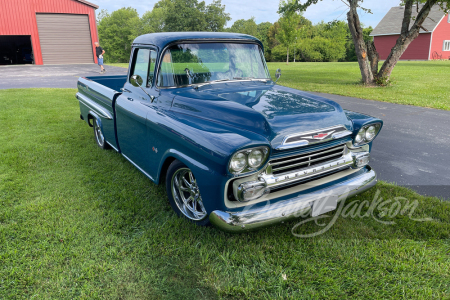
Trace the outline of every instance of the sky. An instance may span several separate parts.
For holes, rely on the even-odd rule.
[[[279,1],[275,0],[222,0],[222,4],[226,6],[226,12],[230,13],[232,20],[228,22],[227,27],[231,26],[233,22],[239,19],[248,19],[253,16],[257,24],[268,21],[272,23],[278,20],[279,16],[277,13]],[[304,15],[315,24],[321,21],[346,20],[346,6],[341,0],[324,0],[308,8]],[[364,26],[370,26],[375,27],[392,6],[397,6],[401,0],[366,0],[363,4],[364,7],[372,10],[372,14],[368,14],[359,10],[360,19]],[[106,9],[111,12],[120,8],[130,6],[136,9],[140,15],[152,9],[157,0],[88,0],[100,6],[100,9]],[[204,0],[208,5],[213,0]]]

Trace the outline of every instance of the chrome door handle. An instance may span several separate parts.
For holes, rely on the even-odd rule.
[[[128,96],[127,100],[132,101],[134,101],[134,99],[129,97]]]

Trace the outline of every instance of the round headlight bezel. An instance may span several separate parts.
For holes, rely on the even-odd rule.
[[[374,140],[375,138],[378,134],[381,128],[381,123],[373,123],[362,126],[358,132],[355,136],[353,143],[354,146],[362,146],[367,144]],[[367,136],[369,128],[370,128],[373,127],[374,129],[372,138]],[[357,138],[360,137],[360,140]]]
[[[269,155],[269,147],[265,146],[259,146],[261,147],[247,148],[249,149],[240,150],[233,154],[233,155],[230,159],[228,166],[228,169],[231,174],[237,175],[244,174],[255,171],[261,168],[267,163]],[[234,159],[240,154],[244,154],[246,158],[246,166],[243,168],[239,168],[235,169],[232,164]],[[255,151],[254,154],[258,151],[260,151],[263,155],[262,159],[259,164],[250,164],[250,158],[249,158],[253,151]]]

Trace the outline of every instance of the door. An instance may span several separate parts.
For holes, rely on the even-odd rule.
[[[42,56],[44,64],[63,64],[90,63],[94,63],[93,49],[88,15],[68,14],[46,14],[38,13],[36,16]]]
[[[147,124],[147,116],[154,106],[147,93],[151,93],[151,87],[153,76],[154,62],[156,56],[156,52],[148,48],[137,48],[133,50],[133,62],[128,76],[139,75],[143,80],[142,88],[145,89],[145,93],[140,87],[136,87],[131,84],[128,79],[124,86],[123,93],[118,98],[115,105],[116,111],[117,136],[120,149],[123,155],[142,170],[149,175],[155,172],[151,168],[152,164],[150,163],[151,139]]]

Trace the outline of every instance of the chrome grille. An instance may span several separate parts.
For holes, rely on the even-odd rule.
[[[270,160],[270,164],[272,168],[272,174],[280,174],[293,171],[298,170],[312,166],[324,164],[330,161],[335,160],[341,158],[344,154],[345,148],[345,144],[334,146],[329,148],[307,153],[291,156],[275,159]]]

